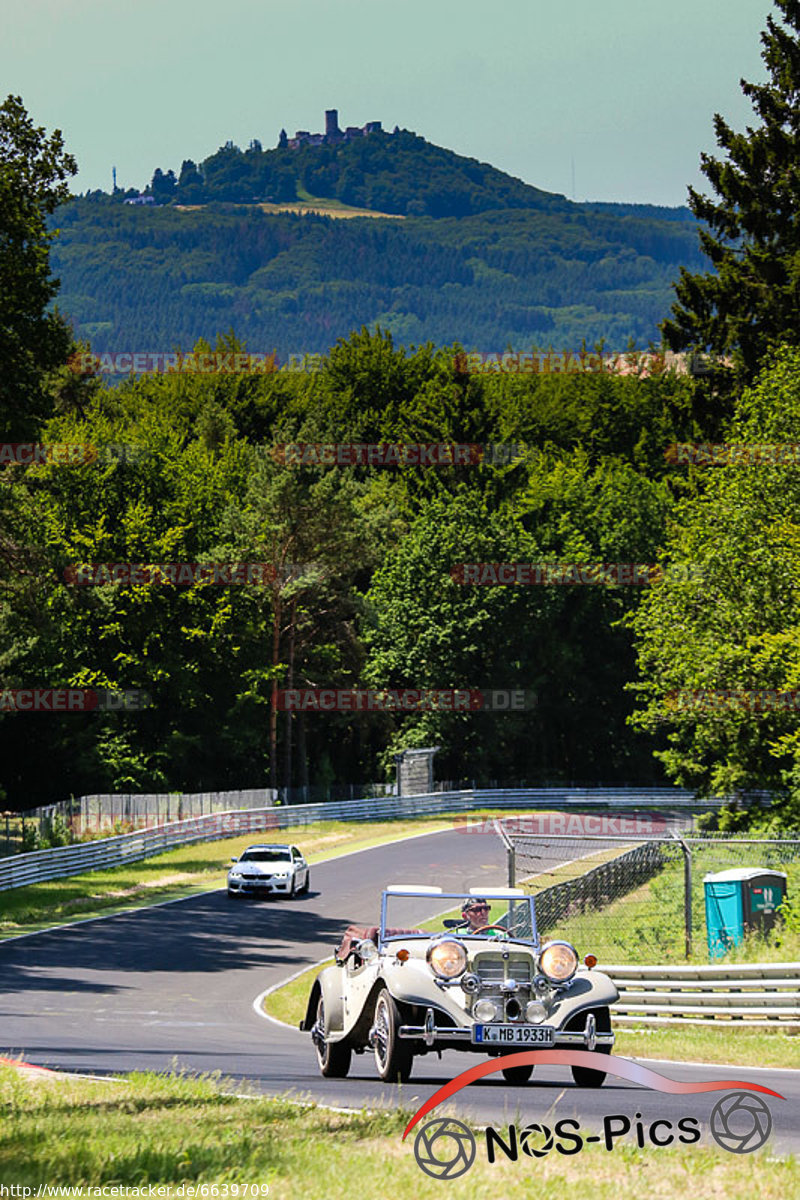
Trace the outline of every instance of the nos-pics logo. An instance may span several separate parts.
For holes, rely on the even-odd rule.
[[[700,1118],[692,1116],[644,1122],[638,1111],[633,1118],[625,1114],[606,1115],[602,1121],[602,1133],[585,1133],[577,1120],[563,1117],[550,1126],[535,1122],[521,1127],[511,1124],[504,1133],[490,1126],[482,1133],[488,1163],[504,1158],[518,1162],[520,1154],[536,1160],[552,1152],[573,1156],[590,1143],[598,1143],[611,1152],[619,1140],[632,1133],[639,1147],[697,1143],[701,1136]],[[721,1080],[686,1083],[673,1080],[630,1060],[597,1053],[598,1069],[658,1091],[680,1095],[717,1091],[727,1092],[713,1107],[709,1121],[710,1133],[719,1146],[732,1153],[751,1153],[766,1144],[772,1129],[771,1112],[758,1092],[785,1099],[772,1089],[742,1081]],[[474,1163],[479,1145],[475,1135],[465,1124],[453,1118],[438,1117],[419,1127],[414,1143],[414,1153],[419,1167],[432,1178],[451,1181],[465,1174]],[[493,1059],[469,1069],[438,1090],[416,1113],[404,1132],[403,1141],[423,1117],[474,1080],[502,1069],[513,1056],[514,1065],[555,1063],[572,1065],[574,1050],[529,1051]],[[581,1052],[579,1065],[587,1066],[587,1052]]]

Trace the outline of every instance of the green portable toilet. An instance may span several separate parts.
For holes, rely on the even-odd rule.
[[[705,875],[704,882],[708,951],[711,958],[720,957],[743,939],[746,931],[756,929],[766,932],[774,926],[777,910],[785,897],[787,876],[783,873],[764,868],[753,867],[731,869]]]

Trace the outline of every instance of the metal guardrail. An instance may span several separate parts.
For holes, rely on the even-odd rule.
[[[0,859],[0,891],[33,883],[119,865],[144,858],[190,842],[213,840],[242,833],[292,828],[321,820],[371,820],[464,811],[480,808],[504,809],[530,805],[557,809],[577,807],[633,808],[652,807],[689,807],[699,812],[722,805],[722,800],[695,800],[690,793],[675,788],[533,789],[482,789],[286,806],[217,813],[90,842],[20,854]]]
[[[653,1025],[714,1026],[725,1029],[760,1028],[800,1030],[800,962],[782,963],[733,964],[721,966],[632,966],[610,965],[599,968],[613,980],[620,993],[620,998],[612,1007],[612,1019],[616,1025]]]

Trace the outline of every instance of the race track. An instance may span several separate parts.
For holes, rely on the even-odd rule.
[[[449,1052],[415,1060],[412,1080],[401,1088],[378,1082],[371,1054],[355,1057],[347,1080],[322,1079],[309,1036],[268,1021],[252,1010],[254,997],[303,967],[330,956],[347,923],[376,923],[382,887],[391,882],[434,883],[448,890],[505,884],[505,854],[497,837],[447,832],[410,839],[312,866],[310,894],[294,901],[229,902],[224,889],[188,899],[0,943],[0,1055],[20,1056],[37,1065],[103,1074],[141,1069],[215,1071],[264,1093],[289,1093],[326,1103],[355,1107],[401,1104],[414,1110],[440,1086],[480,1060],[479,1056]],[[510,1087],[499,1074],[472,1085],[456,1097],[451,1110],[489,1124],[576,1116],[583,1128],[599,1129],[605,1115],[642,1115],[642,1122],[698,1116],[707,1142],[708,1116],[720,1093],[674,1097],[610,1078],[601,1090],[577,1089],[563,1069],[543,1068],[524,1087]],[[779,1152],[800,1151],[800,1072],[649,1063],[656,1071],[686,1081],[737,1078],[771,1087],[787,1099],[766,1098],[775,1124],[770,1146]],[[735,1036],[728,1035],[731,1062],[736,1062]]]

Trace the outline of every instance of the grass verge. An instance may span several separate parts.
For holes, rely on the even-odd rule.
[[[616,900],[593,910],[573,913],[545,932],[547,939],[564,938],[577,947],[580,953],[595,953],[601,962],[621,964],[685,963],[683,863],[675,859],[648,882]],[[783,962],[800,960],[800,932],[780,923],[766,936],[755,934],[748,936],[726,955],[713,960],[720,965],[742,962]],[[692,922],[692,963],[708,963],[703,874],[733,865],[742,866],[742,861],[728,862],[717,847],[710,846],[693,851]],[[778,864],[787,875],[787,896],[792,897],[800,893],[800,863]]]
[[[401,1136],[414,1105],[394,1111],[343,1113],[266,1098],[244,1099],[223,1090],[224,1080],[136,1073],[115,1082],[82,1080],[68,1077],[27,1080],[8,1068],[0,1071],[0,1108],[4,1117],[0,1137],[0,1176],[7,1185],[138,1188],[165,1187],[164,1196],[189,1195],[187,1184],[219,1185],[219,1196],[257,1195],[277,1200],[350,1200],[353,1195],[410,1200],[440,1199],[448,1184],[425,1175],[414,1160],[413,1133],[404,1144]],[[611,1152],[590,1146],[571,1158],[557,1154],[488,1164],[483,1137],[477,1132],[478,1153],[468,1174],[451,1194],[476,1200],[496,1200],[497,1196],[536,1195],[537,1200],[560,1200],[570,1186],[585,1187],[587,1179],[597,1200],[679,1196],[689,1187],[703,1198],[749,1199],[753,1196],[795,1196],[798,1164],[792,1159],[774,1160],[765,1152],[744,1156],[700,1146],[643,1150],[619,1141]]]

